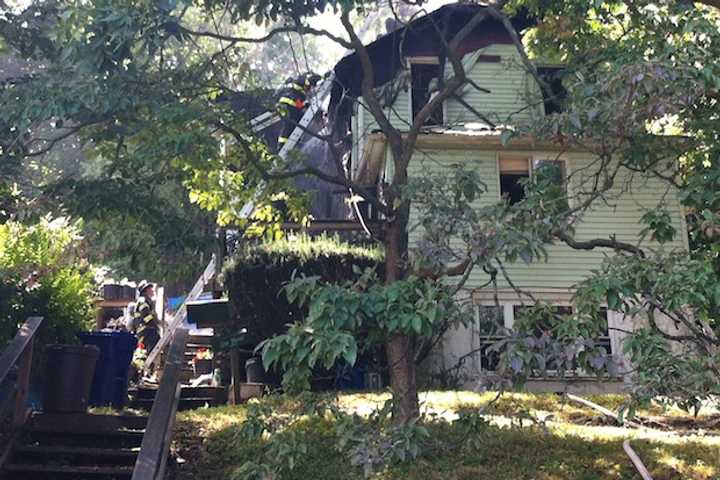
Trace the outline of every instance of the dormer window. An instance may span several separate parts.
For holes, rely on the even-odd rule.
[[[423,108],[437,93],[440,87],[440,81],[442,73],[440,64],[437,57],[414,57],[408,59],[411,78],[411,112],[413,122],[417,115]],[[442,104],[429,116],[423,124],[425,126],[438,126],[444,124],[444,110]]]

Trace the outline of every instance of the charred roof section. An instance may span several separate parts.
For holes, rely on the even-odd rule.
[[[391,81],[403,67],[403,58],[417,56],[444,56],[444,46],[478,13],[487,7],[475,4],[450,4],[442,7],[409,23],[404,27],[382,36],[366,46],[374,68],[374,87],[381,86]],[[361,97],[361,84],[363,76],[363,71],[357,52],[343,58],[335,67],[336,83],[333,88],[331,104],[339,101],[343,94],[348,94],[352,97]],[[458,53],[461,56],[492,44],[510,44],[512,40],[501,23],[493,19],[487,19],[474,29],[461,44]],[[534,23],[526,14],[517,14],[511,21],[516,30],[520,32]]]

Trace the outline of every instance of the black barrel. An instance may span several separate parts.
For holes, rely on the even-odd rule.
[[[47,362],[45,376],[43,398],[43,411],[50,413],[70,413],[83,412],[87,410],[92,382],[98,357],[100,353],[99,348],[93,345],[78,346],[74,345],[48,345],[47,350]]]

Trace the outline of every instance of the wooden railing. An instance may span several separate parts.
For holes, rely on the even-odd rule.
[[[181,391],[180,374],[185,362],[184,355],[189,331],[185,329],[177,329],[173,335],[160,383],[155,397],[132,476],[132,480],[163,480],[171,443],[174,434],[175,420]]]
[[[198,279],[180,307],[173,316],[159,341],[153,349],[148,355],[145,364],[145,370],[149,371],[154,363],[157,362],[162,352],[168,344],[176,329],[184,322],[187,317],[187,302],[196,300],[203,291],[206,283],[215,276],[216,266],[216,260],[214,254],[200,278]]]
[[[28,410],[25,406],[29,387],[33,349],[33,338],[38,328],[43,321],[43,317],[29,317],[19,330],[14,338],[5,349],[0,357],[0,383],[4,382],[15,365],[18,365],[14,399],[14,405],[12,420],[13,430],[21,427],[25,422],[28,416]],[[11,395],[9,401],[13,400]]]

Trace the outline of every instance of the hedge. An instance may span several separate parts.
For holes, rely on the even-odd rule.
[[[340,283],[357,277],[356,267],[375,269],[382,277],[384,254],[376,247],[349,244],[336,237],[323,236],[312,238],[307,235],[264,243],[241,246],[224,266],[223,275],[231,306],[232,318],[229,335],[238,334],[243,327],[257,340],[262,340],[285,331],[286,325],[302,318],[302,313],[297,306],[289,304],[281,289],[295,275],[319,276],[323,282]]]

